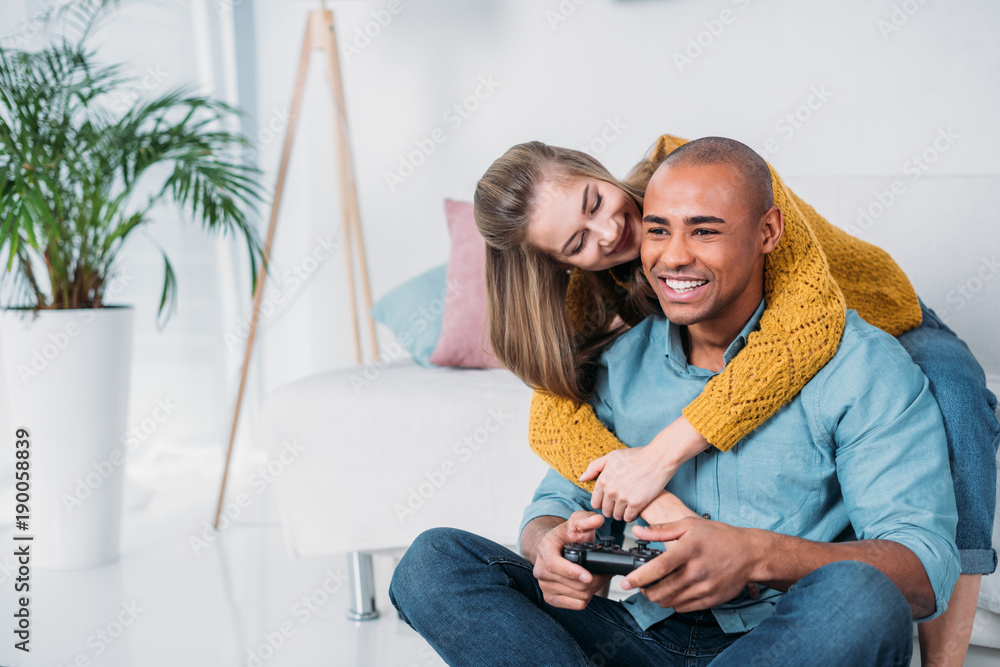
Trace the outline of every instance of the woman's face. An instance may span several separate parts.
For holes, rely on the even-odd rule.
[[[604,270],[636,259],[639,255],[642,229],[641,214],[632,197],[619,187],[593,177],[572,177],[568,179],[547,179],[541,184],[534,217],[528,231],[529,242],[564,265],[591,271]]]

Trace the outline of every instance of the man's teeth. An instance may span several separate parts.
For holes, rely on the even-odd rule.
[[[690,291],[707,283],[707,280],[693,281],[687,281],[665,280],[666,284],[673,290],[679,293],[684,293]]]

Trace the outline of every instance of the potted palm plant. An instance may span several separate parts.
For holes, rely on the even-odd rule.
[[[79,38],[62,38],[35,52],[0,47],[0,262],[0,294],[6,302],[0,313],[0,347],[14,429],[24,429],[30,443],[28,465],[18,464],[18,492],[29,495],[30,519],[18,527],[36,539],[35,565],[57,568],[89,567],[115,560],[118,556],[124,455],[121,439],[127,428],[133,313],[132,307],[112,304],[121,250],[130,237],[149,223],[155,206],[174,205],[209,232],[233,233],[246,243],[251,262],[251,289],[255,288],[261,245],[247,214],[264,198],[256,169],[240,160],[248,139],[224,128],[237,110],[219,101],[177,89],[150,99],[121,104],[133,88],[121,65],[101,65],[86,41],[95,23],[108,11],[109,3],[88,2],[74,14]],[[168,257],[163,252],[164,278],[157,319],[161,329],[176,308],[176,279]]]

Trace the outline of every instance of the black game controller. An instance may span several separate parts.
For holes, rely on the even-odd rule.
[[[661,555],[662,551],[655,549],[647,548],[648,541],[637,540],[635,548],[624,550],[617,547],[613,538],[609,537],[602,537],[599,544],[591,543],[570,543],[563,546],[563,557],[571,562],[577,563],[592,573],[597,574],[627,575],[635,569]]]

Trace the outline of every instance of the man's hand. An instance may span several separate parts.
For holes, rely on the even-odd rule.
[[[699,515],[689,508],[678,498],[670,492],[664,490],[639,513],[641,518],[651,525],[670,523],[688,517],[698,517]]]
[[[621,585],[623,591],[639,587],[647,598],[663,607],[671,607],[679,613],[707,609],[735,598],[750,580],[756,563],[757,545],[757,531],[735,527],[715,521],[695,517],[649,527],[633,526],[636,539],[665,542],[665,553],[626,576]]]
[[[576,542],[594,542],[596,529],[603,525],[604,517],[599,514],[581,510],[573,513],[569,519],[548,531],[538,544],[533,573],[538,581],[546,603],[556,607],[577,610],[584,609],[592,597],[610,581],[612,575],[594,575],[581,566],[564,559],[562,549],[565,544]]]
[[[645,447],[619,449],[593,460],[579,479],[586,482],[597,477],[590,505],[607,516],[628,522],[634,521],[648,504],[661,492],[683,463],[709,447],[709,443],[690,424],[685,417],[681,416],[662,431]]]

